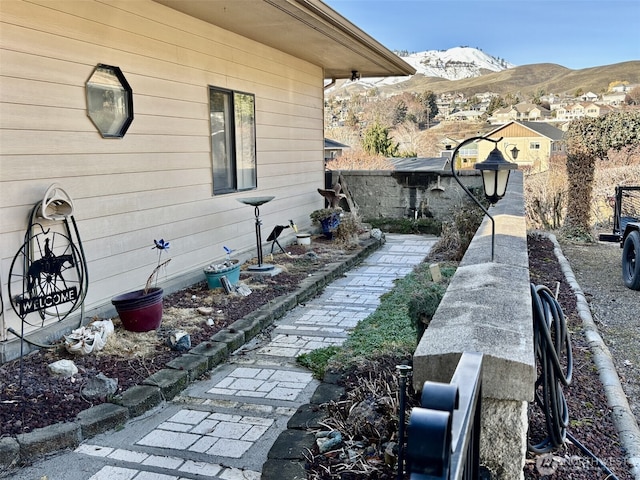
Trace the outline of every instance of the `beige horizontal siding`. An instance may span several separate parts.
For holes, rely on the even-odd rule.
[[[222,244],[247,252],[255,251],[253,208],[237,202],[238,198],[271,194],[277,198],[261,208],[265,238],[274,226],[292,219],[305,229],[310,225],[309,213],[323,204],[316,190],[323,185],[323,94],[321,69],[266,46],[176,12],[150,1],[24,1],[3,0],[0,6],[0,203],[0,267],[3,299],[7,300],[7,281],[13,258],[23,243],[29,213],[51,183],[57,182],[74,198],[76,219],[89,265],[89,289],[86,308],[107,304],[113,295],[142,286],[158,257],[151,247],[154,237],[171,240],[171,264],[161,280],[188,273],[223,257]],[[255,94],[258,174],[258,190],[213,197],[209,121],[209,85]],[[85,83],[99,62],[120,67],[133,91],[134,119],[124,139],[103,139],[87,116]],[[20,323],[5,300],[5,323],[17,329]]]

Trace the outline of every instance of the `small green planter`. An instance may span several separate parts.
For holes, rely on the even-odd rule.
[[[240,274],[240,261],[234,260],[234,265],[225,268],[217,269],[214,271],[209,268],[205,269],[204,271],[207,281],[209,289],[219,288],[223,288],[222,284],[220,280],[224,275],[232,286],[238,283]]]

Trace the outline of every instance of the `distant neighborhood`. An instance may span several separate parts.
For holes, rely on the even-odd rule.
[[[434,120],[444,122],[477,121],[486,119],[490,125],[500,125],[513,120],[551,123],[562,129],[565,122],[584,117],[596,117],[604,115],[630,103],[635,103],[634,98],[629,95],[633,92],[640,92],[640,84],[623,83],[614,86],[607,92],[599,95],[590,91],[579,95],[564,95],[550,94],[537,96],[535,103],[527,100],[492,110],[495,98],[500,98],[499,94],[491,92],[478,94],[468,97],[461,93],[443,93],[437,96],[436,102],[437,110]],[[346,125],[346,108],[343,115],[331,115],[328,126],[336,127]],[[350,96],[346,97],[338,95],[332,99],[337,102],[353,100]],[[362,94],[369,101],[375,101],[378,97]]]
[[[385,129],[391,141],[397,144],[396,153],[374,152],[389,157],[403,157],[428,158],[446,157],[470,132],[504,138],[498,148],[509,158],[508,150],[515,146],[519,151],[517,163],[525,169],[539,172],[547,170],[552,156],[565,153],[563,136],[571,121],[585,117],[599,117],[618,110],[640,108],[640,84],[624,81],[612,80],[607,91],[598,94],[591,91],[556,94],[540,92],[522,100],[518,94],[481,93],[468,96],[460,92],[435,93],[431,92],[413,93],[406,91],[391,92],[386,89],[382,92],[375,87],[344,95],[338,92],[325,101],[325,126],[328,139],[325,143],[325,160],[329,161],[352,149],[358,151],[370,125]],[[476,161],[488,155],[490,145],[483,141],[478,145],[472,144],[459,152],[458,169],[472,168]]]
[[[522,102],[494,110],[487,118],[488,122],[493,125],[505,123],[512,120],[529,121],[542,121],[552,123],[561,128],[563,123],[583,117],[598,117],[614,111],[618,108],[629,103],[630,93],[636,89],[640,89],[640,84],[622,84],[612,87],[610,91],[599,95],[591,91],[577,96],[548,94],[539,96],[536,103]],[[439,117],[442,121],[453,121],[478,120],[482,115],[486,115],[493,99],[499,95],[490,92],[474,96],[479,101],[470,109],[463,108],[469,101],[464,95],[442,94],[437,101]]]

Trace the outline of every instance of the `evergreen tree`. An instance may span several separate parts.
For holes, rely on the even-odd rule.
[[[532,103],[536,105],[542,105],[542,102],[541,97],[545,95],[545,93],[544,89],[540,88],[534,94],[532,98]]]
[[[393,113],[393,117],[392,119],[393,125],[397,125],[403,123],[407,116],[408,107],[404,100],[400,99],[395,105]]]
[[[437,96],[433,91],[429,90],[417,95],[417,97],[423,108],[424,114],[427,124],[439,113],[437,105]]]
[[[356,128],[359,122],[359,121],[357,116],[353,108],[349,108],[345,120],[345,125],[349,127]]]
[[[364,150],[371,154],[375,154],[382,155],[386,157],[393,157],[397,155],[399,145],[392,140],[389,135],[389,129],[377,122],[367,128],[364,134],[362,145]]]
[[[487,114],[489,115],[493,114],[494,111],[500,108],[503,108],[507,106],[507,104],[504,98],[498,95],[499,96],[495,96],[491,99],[487,108]]]

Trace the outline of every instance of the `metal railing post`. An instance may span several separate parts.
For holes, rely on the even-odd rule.
[[[397,365],[396,369],[399,374],[399,414],[398,437],[398,450],[397,473],[397,480],[402,480],[404,475],[404,455],[405,433],[405,425],[406,417],[405,413],[406,407],[406,391],[407,379],[411,372],[412,367],[407,365]]]
[[[450,383],[425,382],[422,394],[422,406],[412,410],[409,422],[407,444],[407,468],[411,480],[450,480],[477,479],[479,475],[479,453],[481,409],[482,353],[463,353]]]

